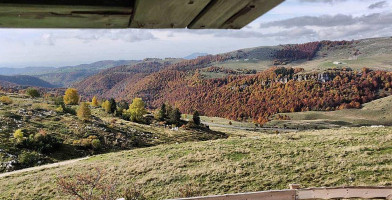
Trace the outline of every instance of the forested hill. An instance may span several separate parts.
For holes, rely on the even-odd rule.
[[[22,75],[8,76],[4,76],[0,75],[0,86],[5,87],[25,86],[33,86],[40,87],[51,88],[55,87],[55,86],[45,81],[38,78],[32,76]]]
[[[135,97],[142,97],[151,108],[155,108],[166,102],[179,107],[183,113],[190,113],[196,109],[205,115],[223,117],[238,120],[250,119],[261,124],[266,122],[274,113],[303,111],[310,110],[332,110],[346,108],[359,108],[361,104],[386,95],[390,95],[391,79],[391,73],[384,70],[379,70],[379,65],[373,61],[377,67],[362,70],[356,65],[348,65],[345,60],[334,61],[344,56],[370,63],[377,57],[388,55],[388,51],[365,48],[363,43],[371,42],[380,46],[389,45],[383,43],[392,39],[383,38],[377,39],[354,41],[324,41],[293,45],[283,45],[276,47],[264,47],[242,50],[216,55],[210,55],[191,60],[178,60],[174,62],[159,61],[141,63],[131,66],[116,67],[106,70],[75,85],[85,98],[90,98],[95,95],[104,98],[114,98],[128,101]],[[382,69],[391,69],[390,64],[386,63]],[[330,64],[321,63],[320,59]],[[308,63],[319,64],[314,66]]]

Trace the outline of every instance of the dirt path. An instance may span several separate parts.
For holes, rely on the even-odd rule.
[[[81,158],[70,160],[54,163],[40,166],[28,168],[23,169],[10,172],[0,174],[0,178],[3,178],[12,175],[20,173],[32,171],[46,169],[50,168],[57,167],[70,164],[83,160],[90,158],[88,157],[83,157],[85,158]]]

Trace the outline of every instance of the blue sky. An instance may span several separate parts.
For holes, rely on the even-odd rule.
[[[300,43],[318,40],[347,40],[376,37],[392,36],[392,0],[286,0],[286,1],[241,30],[143,30],[127,29],[115,30],[45,29],[0,29],[0,67],[51,66],[63,66],[94,62],[99,60],[142,59],[148,57],[183,57],[195,52],[204,52],[213,54],[226,52],[238,49],[244,48],[292,43]]]

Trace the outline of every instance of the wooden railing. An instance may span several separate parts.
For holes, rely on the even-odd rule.
[[[296,187],[292,187],[288,190],[284,190],[266,191],[246,193],[233,194],[210,196],[200,197],[196,197],[177,199],[178,200],[300,200],[323,199],[349,199],[353,198],[366,199],[385,199],[392,200],[392,187],[374,187],[372,186],[368,187],[366,186],[360,187],[354,186],[356,187],[342,187],[320,188],[311,188],[303,189]]]

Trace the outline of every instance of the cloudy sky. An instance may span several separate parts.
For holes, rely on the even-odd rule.
[[[0,67],[51,66],[63,66],[94,62],[99,60],[138,59],[149,57],[183,57],[195,52],[203,52],[213,54],[220,53],[243,48],[291,43],[300,43],[318,40],[348,40],[375,37],[392,36],[392,0],[286,0],[286,1],[241,30],[146,30],[126,29],[114,30],[44,29],[0,29]]]

